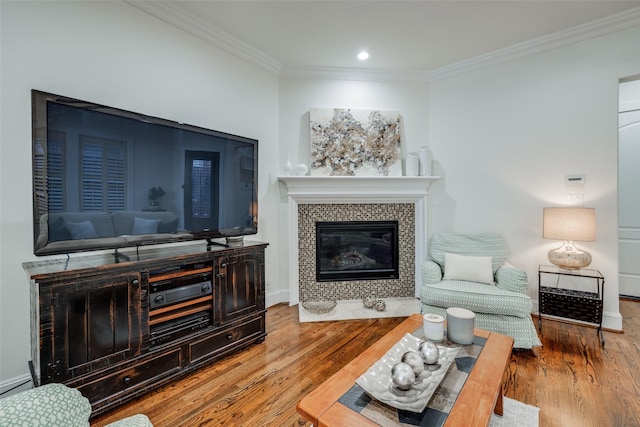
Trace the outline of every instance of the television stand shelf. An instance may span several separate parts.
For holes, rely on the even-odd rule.
[[[136,249],[129,258],[133,260],[124,262],[111,254],[82,256],[58,260],[27,262],[22,265],[31,279],[31,344],[34,385],[59,382],[78,389],[91,403],[94,416],[177,379],[230,353],[252,344],[262,342],[266,338],[264,280],[266,242],[244,242],[241,246],[212,248],[202,243],[175,247]]]

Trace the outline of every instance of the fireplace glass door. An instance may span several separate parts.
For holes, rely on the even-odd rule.
[[[399,279],[398,228],[398,221],[345,221],[341,222],[316,222],[316,278],[317,282],[331,281]]]

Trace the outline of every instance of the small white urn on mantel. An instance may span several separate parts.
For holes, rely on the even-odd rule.
[[[299,176],[304,176],[308,173],[309,169],[307,165],[302,163],[294,166],[293,171],[294,171],[294,175]]]
[[[309,169],[307,165],[303,163],[295,164],[297,165],[293,166],[291,162],[288,157],[285,165],[283,168],[283,172],[284,176],[304,176],[308,173]]]

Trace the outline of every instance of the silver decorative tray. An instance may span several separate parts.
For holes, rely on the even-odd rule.
[[[447,372],[450,365],[459,352],[460,347],[447,347],[438,345],[440,356],[437,364],[431,365],[425,365],[425,369],[417,378],[411,389],[407,391],[399,390],[393,383],[391,377],[391,369],[396,363],[400,362],[403,354],[408,351],[417,351],[419,345],[422,340],[408,333],[361,376],[355,382],[361,387],[373,398],[395,408],[418,413],[423,412],[435,391]]]
[[[325,314],[330,312],[336,307],[337,303],[336,301],[328,300],[307,300],[302,303],[303,308],[310,312],[314,314]]]

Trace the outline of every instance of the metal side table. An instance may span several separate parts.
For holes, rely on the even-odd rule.
[[[590,323],[598,325],[598,333],[603,347],[605,343],[602,328],[604,278],[600,271],[590,269],[568,270],[554,266],[540,265],[538,269],[539,301],[539,308],[538,327],[541,332],[542,314]],[[572,289],[568,286],[580,282],[590,282],[591,291]]]

